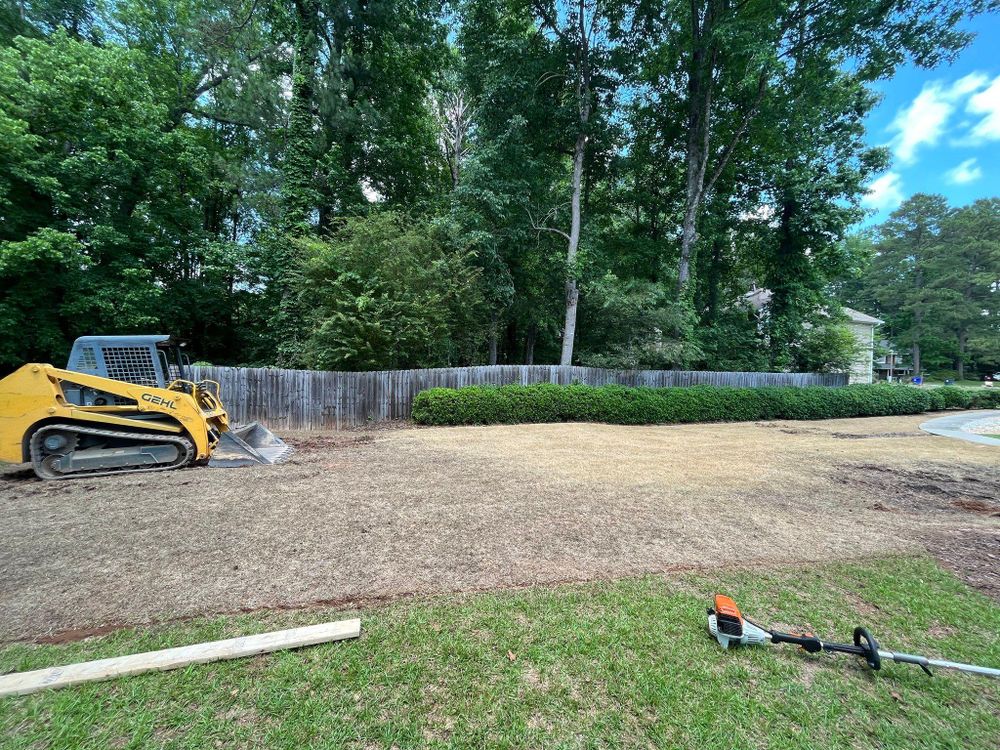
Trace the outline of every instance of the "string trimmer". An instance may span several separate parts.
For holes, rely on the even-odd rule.
[[[854,628],[853,645],[823,641],[811,634],[784,633],[766,628],[752,621],[741,613],[734,601],[728,597],[717,594],[713,608],[708,609],[708,626],[710,634],[726,649],[730,644],[741,645],[756,645],[789,643],[800,646],[807,652],[816,653],[822,651],[851,654],[862,657],[872,670],[879,670],[884,660],[918,665],[930,676],[930,667],[940,667],[1000,678],[1000,669],[928,658],[918,655],[882,650],[876,640],[865,627]]]

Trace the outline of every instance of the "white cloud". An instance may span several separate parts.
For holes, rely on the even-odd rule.
[[[903,201],[902,182],[899,174],[895,172],[889,172],[875,180],[868,187],[867,192],[863,199],[864,204],[879,210],[895,209]]]
[[[949,93],[953,100],[959,99],[977,91],[987,84],[989,80],[987,75],[982,72],[974,72],[959,79],[950,87]]]
[[[918,148],[923,145],[935,145],[945,131],[945,127],[960,101],[984,87],[989,79],[985,74],[976,72],[967,75],[948,86],[939,81],[926,83],[921,91],[908,106],[900,110],[888,128],[890,132],[897,132],[890,142],[897,158],[904,163],[912,163],[915,159]]]
[[[982,171],[976,162],[976,158],[971,158],[964,161],[949,171],[945,175],[949,182],[960,185],[970,183],[982,177]]]
[[[745,221],[760,221],[769,222],[775,216],[776,212],[773,205],[764,203],[760,203],[751,210],[746,210],[740,213],[739,218]]]
[[[988,87],[970,97],[966,108],[969,113],[983,116],[970,131],[970,136],[974,142],[981,142],[991,140],[1000,140],[1000,76],[996,76]]]

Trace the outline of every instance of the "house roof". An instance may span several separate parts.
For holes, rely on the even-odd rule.
[[[748,304],[756,310],[760,310],[768,304],[772,296],[772,292],[768,289],[763,288],[759,288],[747,292],[743,295]]]
[[[885,321],[853,309],[848,307],[843,307],[842,311],[850,318],[852,322],[879,325]]]
[[[772,293],[769,289],[759,288],[750,291],[744,294],[744,298],[755,310],[759,310],[766,306],[771,300]],[[872,316],[848,307],[842,307],[843,313],[847,315],[851,322],[863,324],[878,325],[882,324],[884,321]]]

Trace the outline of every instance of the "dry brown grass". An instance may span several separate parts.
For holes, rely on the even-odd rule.
[[[227,470],[194,469],[126,477],[42,483],[13,472],[0,479],[0,504],[6,538],[0,552],[0,640],[35,637],[68,629],[165,619],[209,612],[579,580],[747,561],[829,560],[918,548],[926,538],[944,539],[956,529],[997,530],[998,519],[951,502],[1000,495],[1000,473],[994,448],[925,435],[917,430],[921,416],[821,422],[629,427],[577,424],[391,430],[289,436],[301,448],[291,463],[282,466]]]

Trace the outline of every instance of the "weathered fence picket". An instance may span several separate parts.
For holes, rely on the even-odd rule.
[[[498,365],[466,367],[366,372],[332,372],[262,368],[193,367],[195,380],[214,380],[220,383],[223,401],[234,424],[259,421],[274,429],[339,429],[375,422],[409,418],[415,394],[432,387],[459,387],[476,384],[529,384],[543,382],[566,384],[578,382],[590,385],[619,384],[629,386],[667,387],[705,384],[752,387],[773,386],[842,386],[847,384],[847,374],[724,372],[660,370],[622,371],[597,368],[542,365]]]

